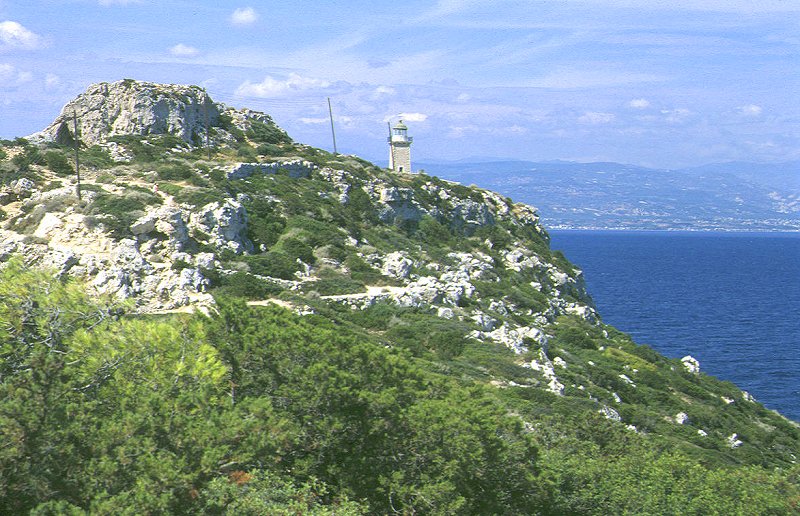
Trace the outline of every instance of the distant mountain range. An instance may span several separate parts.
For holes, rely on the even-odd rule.
[[[800,231],[800,161],[770,164],[730,162],[676,170],[662,170],[615,163],[536,162],[524,161],[474,161],[466,162],[431,162],[415,164],[415,169],[424,171],[430,175],[490,189],[538,208],[546,227],[553,229],[708,230],[733,231]]]

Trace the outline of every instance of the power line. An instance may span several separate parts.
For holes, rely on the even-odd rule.
[[[76,187],[76,191],[78,200],[81,200],[81,192],[80,173],[79,150],[78,128],[76,111],[73,108],[73,118],[74,140],[75,159],[76,169],[76,176],[77,180]]]

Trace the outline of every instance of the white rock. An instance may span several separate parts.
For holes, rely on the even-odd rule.
[[[9,183],[9,186],[15,194],[19,195],[31,192],[35,189],[35,183],[29,179],[25,178],[19,178],[21,179],[14,180]]]
[[[562,396],[564,393],[564,385],[558,380],[552,363],[545,354],[543,350],[539,350],[538,359],[533,360],[524,366],[541,373],[548,382],[546,389],[555,394]]]
[[[387,254],[384,259],[381,269],[384,275],[399,278],[407,278],[410,274],[413,263],[404,253],[399,251]]]
[[[560,357],[555,357],[553,360],[553,364],[556,366],[560,367],[563,369],[567,369],[567,363]]]
[[[437,316],[441,318],[448,319],[452,319],[456,316],[455,315],[453,311],[452,308],[448,307],[439,307],[437,310]]]
[[[42,219],[34,232],[34,236],[41,238],[46,238],[54,231],[62,227],[63,227],[63,222],[59,216],[51,212],[47,212]]]
[[[620,397],[616,392],[612,392],[612,397],[617,404],[621,403],[622,401]]]
[[[698,429],[696,433],[702,437],[706,437],[708,435],[707,432],[701,429]]]
[[[697,375],[700,371],[700,365],[699,361],[690,355],[682,357],[681,361],[685,369],[689,372]]]
[[[243,205],[239,201],[228,199],[223,202],[212,202],[192,214],[190,218],[190,226],[194,227],[211,236],[211,243],[220,248],[228,248],[238,254],[253,251],[253,244],[247,237],[247,214]]]
[[[491,331],[495,329],[498,323],[497,319],[494,318],[480,311],[476,311],[470,318],[479,326],[482,331]]]
[[[610,407],[604,405],[599,411],[605,418],[617,422],[621,422],[621,417],[619,413],[614,409]]]
[[[674,417],[675,424],[676,423],[682,425],[687,424],[689,421],[689,416],[684,412],[678,412]]]
[[[637,386],[636,385],[628,376],[624,374],[621,374],[617,376],[623,380],[623,381],[629,385],[630,385],[635,388]]]
[[[738,437],[737,433],[733,433],[733,434],[729,436],[726,440],[727,443],[730,448],[733,449],[740,447],[743,443],[743,441],[739,440]]]

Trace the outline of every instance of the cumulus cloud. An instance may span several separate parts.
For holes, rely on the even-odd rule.
[[[276,97],[282,96],[302,91],[330,87],[330,82],[319,79],[303,77],[292,72],[287,79],[283,80],[268,76],[260,83],[253,83],[247,81],[239,86],[236,91],[237,95],[265,98]]]
[[[650,102],[647,100],[643,98],[638,98],[640,99],[635,99],[631,100],[628,104],[629,107],[637,109],[644,109],[650,106]]]
[[[738,112],[743,115],[752,117],[756,117],[762,114],[763,109],[759,105],[750,104],[737,108]]]
[[[5,86],[17,86],[21,84],[29,82],[33,79],[33,75],[31,72],[17,69],[15,66],[7,63],[0,63],[0,85]]]
[[[596,112],[587,112],[578,118],[579,123],[591,125],[597,125],[604,124],[612,122],[616,118],[614,114],[610,113]]]
[[[45,78],[45,88],[52,90],[56,88],[61,84],[61,80],[59,76],[51,73],[48,73]]]
[[[251,7],[236,8],[230,16],[230,21],[235,25],[243,26],[253,24],[258,20],[259,16],[257,12]]]
[[[329,123],[330,119],[326,117],[312,118],[306,117],[302,117],[298,119],[301,123],[309,125],[313,125],[324,124]]]
[[[125,5],[141,3],[141,0],[98,0],[99,5],[104,6],[121,5]]]
[[[199,54],[199,50],[197,48],[180,43],[168,49],[171,55],[178,57],[193,57]]]
[[[385,122],[390,122],[396,119],[402,120],[405,122],[423,122],[428,119],[428,115],[426,114],[415,112],[404,112],[393,115],[386,116],[383,120]]]
[[[396,91],[395,89],[389,86],[380,85],[375,88],[373,92],[376,97],[378,96],[385,95],[393,95],[397,92]]]
[[[428,119],[428,115],[422,113],[414,112],[409,113],[402,113],[398,114],[399,118],[405,121],[412,122],[423,122]]]
[[[26,28],[19,23],[14,21],[4,21],[0,23],[0,48],[5,47],[12,48],[33,49],[38,48],[43,45],[42,38]]]
[[[685,121],[691,115],[691,111],[687,109],[683,108],[679,108],[671,110],[663,110],[660,112],[666,116],[666,121],[672,123],[679,123]]]

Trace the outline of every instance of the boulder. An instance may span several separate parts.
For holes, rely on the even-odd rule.
[[[239,201],[228,199],[222,202],[213,202],[203,207],[191,216],[190,224],[211,236],[211,243],[220,248],[227,248],[238,254],[253,251],[253,244],[247,237],[247,214],[243,205]]]

